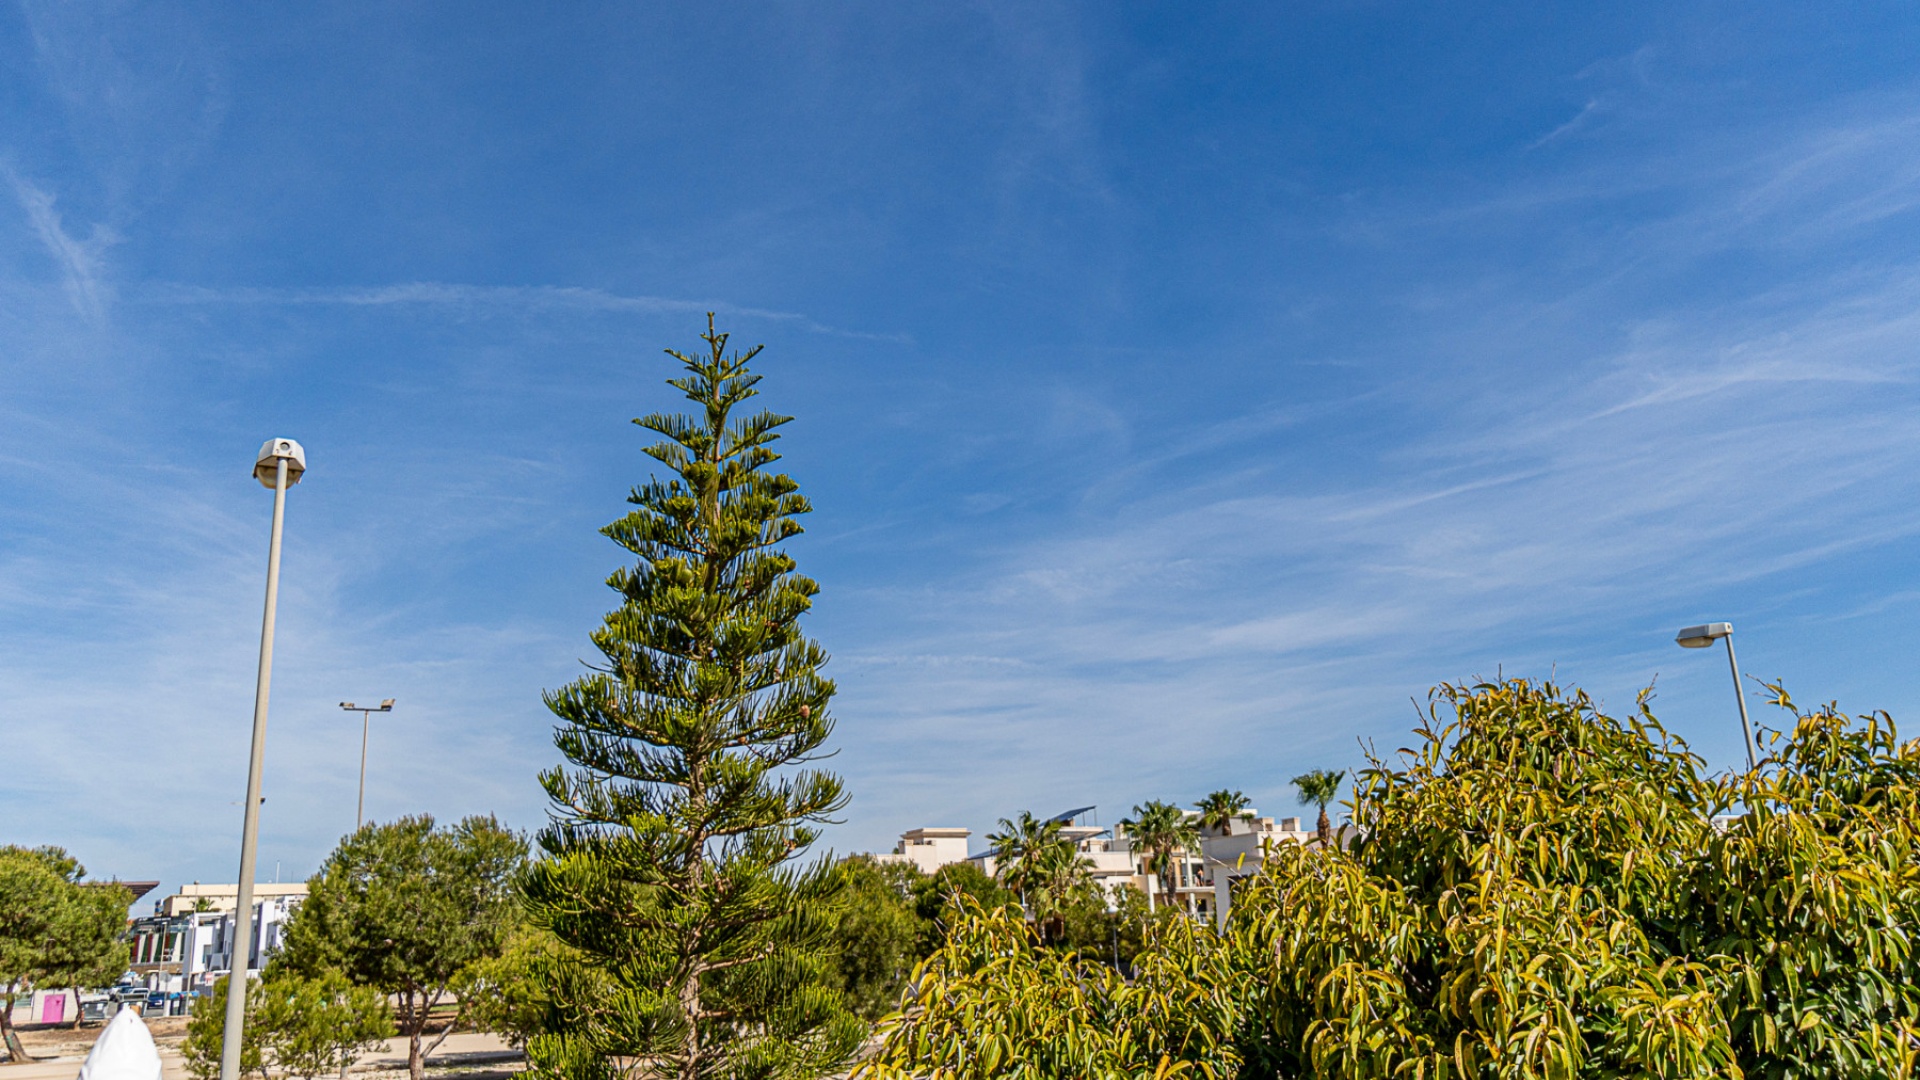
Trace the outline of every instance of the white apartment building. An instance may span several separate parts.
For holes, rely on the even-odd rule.
[[[152,990],[175,994],[202,991],[233,968],[232,950],[237,936],[234,910],[237,902],[237,886],[194,884],[156,904],[156,915],[135,920],[129,929],[131,970],[145,979]],[[282,943],[285,925],[306,895],[305,883],[258,885],[252,912],[254,929],[247,970],[256,974]]]
[[[157,902],[156,914],[176,916],[197,911],[230,912],[237,906],[238,884],[203,884],[195,882],[181,887],[176,893]],[[268,899],[291,898],[304,898],[307,894],[306,882],[289,883],[261,883],[254,886],[253,897],[256,902]]]
[[[891,854],[874,856],[875,861],[881,863],[906,863],[914,865],[923,873],[932,874],[945,865],[966,861],[968,857],[968,840],[972,832],[964,827],[922,827],[903,833]]]
[[[1257,873],[1273,844],[1313,842],[1317,834],[1297,817],[1271,818],[1249,809],[1244,817],[1230,822],[1225,830],[1204,828],[1198,849],[1189,852],[1172,867],[1172,893],[1167,892],[1159,872],[1150,871],[1150,853],[1134,849],[1123,825],[1105,829],[1090,821],[1094,806],[1067,811],[1049,820],[1061,823],[1061,832],[1090,864],[1090,876],[1106,891],[1129,886],[1148,896],[1151,904],[1175,903],[1197,914],[1208,913],[1223,920],[1230,903],[1231,880]],[[990,876],[996,872],[995,850],[967,855],[968,828],[950,827],[923,827],[903,833],[892,854],[874,856],[878,862],[911,863],[927,874],[954,862],[972,861]],[[1336,842],[1345,845],[1351,839],[1351,827],[1336,829]],[[1189,819],[1198,819],[1198,811],[1187,811]]]

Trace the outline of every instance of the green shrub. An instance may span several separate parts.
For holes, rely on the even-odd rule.
[[[312,1079],[321,1075],[343,1073],[361,1055],[396,1034],[391,1010],[384,995],[372,988],[353,985],[338,972],[326,972],[313,978],[284,975],[248,982],[248,1019],[243,1031],[241,1073],[265,1078],[269,1064],[280,1075]],[[218,980],[212,995],[195,1001],[182,1050],[190,1074],[198,1080],[213,1080],[219,1076],[228,979]]]
[[[1151,1076],[1510,1078],[1690,1077],[1841,1078],[1912,1076],[1920,1043],[1920,968],[1911,946],[1920,927],[1920,743],[1902,742],[1884,713],[1850,720],[1831,706],[1803,713],[1775,688],[1792,721],[1753,773],[1715,777],[1640,704],[1626,721],[1604,715],[1584,694],[1521,681],[1437,690],[1415,747],[1360,772],[1352,813],[1361,837],[1350,850],[1281,845],[1237,889],[1225,935],[1176,922],[1149,939],[1131,984],[1103,965],[1041,951],[1009,917],[976,912],[918,972],[907,1010],[888,1022],[885,1046],[863,1067],[868,1077]]]
[[[227,997],[230,979],[224,977],[214,982],[211,995],[195,998],[192,1004],[186,1035],[181,1045],[187,1071],[196,1080],[215,1080],[219,1077]],[[265,1077],[261,1030],[257,1024],[248,1023],[243,1029],[240,1070],[242,1076]],[[246,982],[249,1017],[257,1015],[261,998],[261,985],[256,979]]]

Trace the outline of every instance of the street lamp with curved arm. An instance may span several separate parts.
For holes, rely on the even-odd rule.
[[[1737,665],[1732,638],[1733,628],[1730,622],[1717,622],[1684,628],[1676,636],[1676,642],[1684,648],[1707,648],[1716,640],[1725,639],[1734,684],[1750,771],[1757,767],[1754,745],[1748,714],[1740,684],[1740,673]]]

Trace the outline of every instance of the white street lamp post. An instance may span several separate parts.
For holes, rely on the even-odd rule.
[[[1733,628],[1731,623],[1719,622],[1690,627],[1681,630],[1676,637],[1676,642],[1684,648],[1705,648],[1710,646],[1714,640],[1724,638],[1735,688],[1750,771],[1757,768],[1753,738],[1746,706],[1740,683],[1740,676],[1732,639]]]
[[[259,810],[281,553],[282,528],[287,487],[299,481],[305,470],[304,448],[291,439],[269,439],[261,448],[252,474],[274,493],[268,569],[257,679],[239,873],[221,1059],[220,1080],[239,1080],[246,997],[247,970],[253,948],[253,889],[256,867]]]
[[[378,707],[362,707],[350,702],[341,702],[340,707],[345,711],[360,711],[363,715],[363,729],[362,752],[360,761],[359,792],[356,813],[356,833],[364,823],[364,795],[368,742],[368,733],[370,713],[376,711],[384,713],[391,712],[396,699],[384,699]]]

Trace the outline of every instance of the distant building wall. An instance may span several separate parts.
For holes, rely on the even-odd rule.
[[[233,906],[235,889],[227,892],[204,892],[171,897],[159,904],[162,913],[134,921],[129,930],[130,967],[155,990],[190,991],[209,987],[214,979],[232,970],[232,947],[237,936]],[[305,897],[305,885],[258,886],[274,892],[256,900],[253,906],[254,931],[247,969],[257,973],[282,944],[286,924]],[[192,911],[193,901],[203,896],[215,904],[224,894],[226,910]]]
[[[884,863],[905,863],[913,865],[923,873],[932,874],[945,865],[967,861],[970,830],[963,827],[922,827],[903,833],[892,854],[876,856],[876,861]]]
[[[230,912],[236,907],[238,888],[235,884],[196,884],[181,886],[178,892],[158,902],[158,914],[176,916],[191,913],[202,907],[214,912]],[[255,901],[274,898],[305,897],[307,893],[306,882],[290,883],[261,883],[254,886],[253,894]]]

